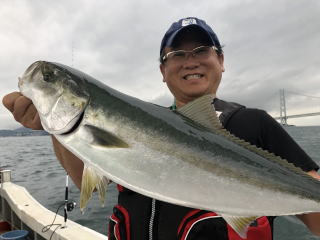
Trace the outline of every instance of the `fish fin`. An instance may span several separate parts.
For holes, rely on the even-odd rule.
[[[112,147],[121,148],[128,148],[129,146],[127,143],[112,133],[98,127],[91,125],[87,124],[83,126],[87,133],[89,133],[91,137],[91,144],[93,145],[112,148]]]
[[[287,160],[277,156],[276,155],[265,150],[257,147],[248,142],[237,137],[224,128],[220,122],[218,117],[215,111],[214,106],[212,103],[214,97],[212,94],[208,94],[194,100],[179,108],[176,111],[182,115],[205,127],[215,133],[221,135],[230,140],[238,145],[248,149],[248,150],[268,159],[273,162],[293,171],[303,177],[307,178],[312,181],[318,181],[310,176],[300,168],[291,163]]]
[[[85,165],[83,171],[81,187],[80,200],[80,208],[83,213],[84,209],[87,205],[92,196],[92,194],[95,189],[98,191],[101,204],[104,205],[106,193],[106,189],[108,184],[108,180],[102,175],[95,171],[92,167]]]
[[[207,128],[208,129],[215,131],[217,129],[221,129],[223,128],[212,103],[214,96],[211,94],[207,94],[192,101],[181,107],[177,109],[177,112],[184,116],[185,116],[197,123]]]
[[[255,216],[249,216],[243,217],[226,215],[222,214],[218,214],[228,223],[228,225],[232,227],[232,228],[240,237],[245,239],[247,238],[247,234],[248,228],[252,222],[253,223],[259,217]]]
[[[106,197],[107,187],[110,182],[106,177],[102,177],[98,183],[96,187],[97,190],[99,194],[99,198],[101,206],[104,207]]]

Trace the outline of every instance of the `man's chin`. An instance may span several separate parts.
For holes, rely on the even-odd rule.
[[[198,89],[200,90],[196,90],[190,91],[186,94],[191,98],[195,99],[208,94],[212,94],[212,93],[206,90]]]

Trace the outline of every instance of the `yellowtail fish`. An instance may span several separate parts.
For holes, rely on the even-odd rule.
[[[22,94],[31,99],[38,110],[44,130],[55,136],[57,140],[85,163],[81,191],[81,209],[85,207],[95,188],[104,200],[108,179],[109,179],[129,189],[153,198],[179,205],[213,211],[222,216],[241,236],[245,236],[248,225],[259,216],[291,215],[312,212],[320,212],[320,183],[285,160],[248,143],[232,135],[222,127],[213,108],[211,95],[206,95],[191,102],[175,111],[126,95],[111,88],[94,79],[86,74],[62,64],[39,61],[29,67],[19,81],[19,87]]]

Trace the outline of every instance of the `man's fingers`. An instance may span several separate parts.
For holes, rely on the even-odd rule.
[[[30,124],[32,123],[37,113],[37,111],[33,104],[31,103],[27,108],[23,115],[22,115],[20,120],[22,124],[26,125],[27,124],[29,123]]]
[[[3,105],[11,112],[15,111],[14,110],[14,104],[17,98],[18,98],[23,95],[19,92],[13,92],[11,93],[10,93],[4,96],[2,100]]]
[[[14,107],[13,114],[15,119],[19,122],[23,121],[21,120],[26,116],[24,116],[31,105],[33,105],[31,100],[21,95],[16,99],[14,103]]]
[[[23,126],[36,130],[43,130],[38,112],[30,99],[24,96],[19,92],[13,92],[11,93],[6,95],[2,100],[4,106],[10,111],[11,111],[15,120],[22,124]]]
[[[40,119],[39,114],[36,110],[36,114],[34,115],[33,122],[35,124],[39,122],[40,124]]]
[[[15,105],[15,110],[20,108],[20,112],[15,115],[16,120],[20,122],[23,126],[36,130],[43,130],[43,127],[42,127],[39,115],[35,107],[32,103],[30,100],[30,102],[24,99],[20,100],[20,98],[18,98],[17,103],[17,109]]]
[[[38,112],[37,111],[35,115],[32,123],[34,127],[34,129],[39,130],[44,130],[41,123],[40,117]]]

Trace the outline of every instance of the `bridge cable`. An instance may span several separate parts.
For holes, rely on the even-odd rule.
[[[316,96],[313,96],[305,94],[299,93],[289,90],[284,90],[287,92],[298,95],[307,97],[320,99],[320,97]]]

